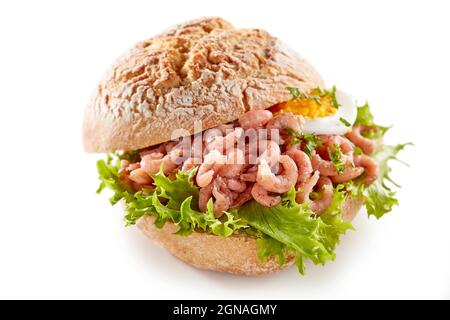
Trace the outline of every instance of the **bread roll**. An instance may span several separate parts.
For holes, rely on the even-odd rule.
[[[275,259],[270,259],[262,264],[257,257],[257,245],[256,238],[250,235],[243,233],[234,234],[229,237],[216,236],[202,232],[195,232],[188,236],[181,236],[173,234],[180,228],[169,221],[161,230],[153,224],[154,216],[144,216],[138,220],[137,226],[145,235],[183,261],[197,268],[243,275],[261,275],[271,273],[293,264],[293,255],[286,256],[286,264],[281,268]],[[357,199],[347,198],[343,208],[343,218],[350,220],[354,218],[363,204],[363,199]]]
[[[279,40],[263,30],[255,29],[236,29],[229,23],[219,18],[204,18],[176,26],[161,34],[137,44],[113,64],[100,83],[88,104],[85,114],[83,133],[84,146],[87,152],[109,152],[119,150],[135,150],[168,141],[178,136],[190,135],[196,131],[205,130],[238,119],[240,115],[250,110],[263,109],[291,98],[286,86],[298,87],[306,92],[315,87],[323,86],[322,79],[312,66],[287,47]],[[196,122],[202,125],[194,128]]]

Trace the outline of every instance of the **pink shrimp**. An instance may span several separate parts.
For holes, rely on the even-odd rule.
[[[200,189],[199,194],[199,198],[198,202],[199,208],[201,212],[206,212],[207,208],[207,204],[212,195],[213,184],[211,183],[206,186],[201,188]]]
[[[331,177],[332,182],[337,184],[346,182],[354,179],[361,175],[364,171],[364,169],[359,167],[355,167],[351,165],[347,165],[345,171],[337,175]]]
[[[170,154],[166,155],[163,159],[163,169],[164,173],[168,173],[176,171],[178,171],[179,166],[183,163],[183,158],[179,154],[175,155],[176,154],[172,151]],[[177,152],[181,152],[181,150],[177,150]]]
[[[322,176],[335,176],[339,175],[339,173],[332,162],[323,158],[329,158],[329,153],[334,153],[338,147],[341,157],[342,163],[348,167],[353,165],[353,154],[354,148],[352,143],[347,139],[343,137],[339,136],[320,136],[323,145],[316,149],[317,153],[313,155],[312,160],[312,165],[314,170],[319,170]],[[344,178],[348,175],[352,174],[356,174],[356,172],[352,172],[348,170],[345,175],[339,178]]]
[[[147,148],[140,151],[139,154],[141,158],[149,154],[161,153],[161,154],[165,155],[166,151],[166,148],[164,143],[156,147],[152,146],[154,147]]]
[[[170,173],[177,169],[178,167],[177,163],[176,162],[172,160],[172,156],[170,155],[165,155],[162,160],[163,172],[166,174]]]
[[[369,155],[373,153],[377,146],[377,142],[374,140],[369,139],[363,136],[362,137],[362,133],[366,131],[374,130],[377,128],[367,126],[359,125],[354,127],[353,127],[352,131],[346,134],[346,137],[351,141],[364,152],[364,153]]]
[[[222,216],[224,212],[228,210],[231,204],[232,196],[231,191],[227,187],[224,181],[219,177],[213,183],[212,193],[215,199],[214,204],[214,215],[217,219]]]
[[[251,194],[254,199],[259,203],[267,207],[271,207],[275,206],[281,202],[281,197],[279,196],[271,196],[269,195],[267,190],[257,183],[255,183],[252,188],[251,190]]]
[[[226,162],[221,168],[218,174],[224,177],[232,178],[239,175],[245,167],[246,166],[245,161],[244,153],[243,151],[239,149],[235,149],[230,152],[227,156],[227,158]]]
[[[328,136],[326,141],[322,144],[326,145],[331,152],[335,151],[335,145],[339,146],[341,151],[345,154],[352,154],[353,152],[353,144],[347,139],[341,136],[334,135],[332,136]],[[322,140],[323,142],[323,137]]]
[[[244,154],[245,158],[244,159],[246,164],[252,165],[257,164],[258,160],[257,143],[246,143],[244,146]],[[255,146],[256,144],[256,148]]]
[[[227,132],[228,132],[234,129],[234,125],[232,124],[222,124],[216,127],[216,128],[220,130],[224,136]]]
[[[119,173],[124,172],[129,165],[130,165],[130,162],[127,160],[121,160],[120,162]]]
[[[324,135],[320,137],[323,145],[317,148],[317,153],[322,157],[328,158],[330,152],[336,152],[336,146],[339,147],[339,151],[341,152],[342,161],[345,163],[352,161],[353,156],[354,148],[353,144],[347,139],[345,137],[333,135],[328,135],[326,136]]]
[[[240,193],[244,192],[247,187],[246,182],[244,181],[239,180],[235,178],[231,178],[226,180],[227,184],[227,187],[232,191]]]
[[[294,130],[298,132],[301,132],[301,128],[305,119],[301,116],[299,115],[295,115],[292,113],[282,113],[278,115],[277,115],[270,120],[267,124],[266,128],[269,132],[272,129],[284,130],[285,129],[290,129]]]
[[[222,153],[223,153],[223,134],[221,130],[217,128],[213,128],[206,130],[203,135],[203,138],[205,146],[205,151],[206,153],[213,150],[217,150]]]
[[[376,181],[379,175],[379,169],[378,165],[375,160],[370,157],[366,155],[359,155],[354,158],[355,165],[364,168],[366,175],[366,176],[363,180],[363,184],[369,185]]]
[[[259,155],[260,160],[263,159],[267,162],[270,167],[271,167],[278,163],[280,158],[281,152],[280,148],[278,144],[271,140],[260,140],[258,144],[259,146],[259,151],[260,157]]]
[[[129,176],[132,171],[140,168],[140,164],[139,163],[135,163],[131,164],[128,160],[121,160],[119,170],[119,178],[122,183],[127,184],[133,184],[138,185],[137,183],[131,180]]]
[[[169,141],[163,144],[164,146],[165,152],[168,153],[174,149],[174,148],[178,146],[179,142],[180,141]]]
[[[137,183],[137,184],[144,185],[150,184],[150,183],[154,181],[152,179],[144,169],[140,168],[139,168],[130,172],[129,177],[130,180]]]
[[[320,155],[318,154],[314,154],[316,155],[313,155],[311,163],[314,170],[318,170],[322,176],[334,176],[338,175],[338,173],[333,163],[330,161],[322,159]]]
[[[309,201],[309,196],[320,177],[320,172],[316,170],[313,174],[313,175],[303,182],[299,184],[296,185],[297,189],[296,201],[300,203],[303,203]]]
[[[284,147],[286,151],[288,151],[292,149],[297,150],[301,150],[301,147],[302,143],[294,143],[292,142],[296,139],[294,137],[290,136],[288,137],[286,137],[283,142],[284,142]]]
[[[268,122],[272,119],[273,115],[271,111],[265,110],[251,110],[253,111],[249,111],[240,117],[238,121],[242,128],[246,129],[253,128],[255,129],[263,127]]]
[[[182,170],[184,171],[188,171],[193,168],[196,167],[200,166],[200,165],[202,162],[200,158],[196,158],[192,157],[187,159],[186,159],[182,166]]]
[[[188,156],[195,158],[199,158],[202,159],[203,155],[204,146],[203,139],[204,138],[202,134],[197,134],[193,136],[191,143],[191,148],[190,153]]]
[[[236,198],[234,199],[232,205],[231,204],[230,208],[236,208],[241,206],[248,201],[252,199],[252,193],[253,184],[251,184],[242,192],[238,194]]]
[[[134,170],[138,169],[141,167],[139,163],[130,163],[130,162],[126,160],[122,160],[120,166],[119,172],[124,172],[129,173]]]
[[[316,187],[320,192],[320,197],[314,200],[310,200],[310,205],[311,209],[316,215],[320,215],[331,203],[333,196],[333,187],[332,183],[330,179],[326,177],[320,177],[316,185]]]
[[[240,179],[243,181],[251,182],[255,182],[257,178],[257,171],[253,171],[255,172],[249,172],[243,173],[240,175]]]
[[[311,161],[306,153],[300,150],[294,149],[289,149],[285,154],[292,158],[296,164],[298,169],[298,174],[297,183],[301,183],[305,181],[310,177],[313,172]]]
[[[287,192],[290,188],[296,184],[298,176],[297,167],[295,163],[289,156],[285,155],[281,155],[279,161],[283,168],[282,174],[276,176],[272,171],[265,159],[261,159],[260,164],[258,167],[257,179],[257,183],[262,187],[268,191],[272,192],[281,193]]]
[[[219,128],[212,129],[207,133],[205,133],[205,137],[206,149],[209,151],[213,150],[217,150],[223,153],[226,151],[232,150],[234,146],[244,133],[243,128],[238,127],[233,130],[227,130],[226,136],[223,136],[222,132]]]
[[[159,171],[162,161],[164,154],[159,152],[155,152],[153,153],[149,153],[143,156],[140,163],[141,167],[148,173],[151,174],[155,174]]]
[[[213,209],[215,217],[219,217],[230,207],[232,199],[232,193],[228,188],[224,180],[223,181],[219,176],[215,181],[200,189],[199,194],[199,208],[201,212],[206,212],[207,208],[207,204],[209,200],[214,196],[214,204]]]
[[[213,150],[205,156],[204,162],[200,166],[197,173],[196,180],[198,187],[204,187],[209,184],[210,184],[212,180],[215,175],[223,165],[225,161],[225,157],[217,150]]]
[[[130,172],[136,169],[140,168],[140,163],[132,163],[134,164],[130,164],[126,169],[126,171]]]
[[[226,136],[224,138],[224,143],[225,149],[227,152],[231,152],[229,151],[234,149],[233,148],[235,145],[244,134],[244,130],[242,128],[238,127],[237,127],[233,129],[235,130],[229,131],[231,130],[227,130]]]
[[[171,150],[164,158],[168,158],[164,160],[164,165],[166,166],[170,166],[168,170],[172,171],[178,167],[183,164],[183,163],[187,158],[185,155],[186,151],[190,151],[188,150],[184,150],[183,146],[179,146],[173,147]]]
[[[156,151],[155,153],[150,153],[143,156],[140,163],[141,167],[149,174],[155,174],[159,172],[161,165],[163,166],[163,172],[167,174],[177,168],[178,165],[171,160],[171,155],[165,155]]]

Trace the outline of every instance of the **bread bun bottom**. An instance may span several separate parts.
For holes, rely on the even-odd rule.
[[[163,228],[157,228],[154,224],[154,216],[147,215],[139,219],[137,223],[138,228],[148,237],[167,250],[172,254],[181,260],[195,267],[220,272],[226,272],[234,274],[251,276],[268,274],[282,269],[293,264],[294,257],[291,255],[286,255],[286,263],[281,267],[274,258],[268,259],[262,264],[257,257],[257,245],[256,238],[250,235],[243,233],[237,233],[227,237],[216,236],[202,232],[195,232],[187,236],[181,236],[173,234],[178,231],[179,227],[171,222],[167,222]],[[350,221],[356,216],[364,201],[363,199],[353,199],[347,198],[344,204],[343,211],[343,218]]]

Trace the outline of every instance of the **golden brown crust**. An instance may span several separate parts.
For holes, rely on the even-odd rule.
[[[101,82],[90,100],[86,109],[83,132],[85,149],[89,152],[108,152],[118,150],[131,150],[138,149],[170,140],[174,129],[185,129],[190,134],[194,133],[194,121],[200,121],[204,130],[236,119],[248,110],[267,108],[279,102],[288,100],[290,96],[284,87],[294,86],[306,91],[318,86],[323,86],[322,80],[312,66],[278,40],[263,30],[255,29],[236,29],[229,23],[219,18],[204,18],[176,26],[159,35],[139,43],[114,63]]]
[[[246,234],[234,234],[229,237],[222,237],[209,234],[196,232],[188,236],[179,236],[173,234],[178,230],[178,226],[168,222],[161,230],[153,225],[154,216],[145,216],[138,220],[137,226],[145,235],[166,249],[175,256],[187,263],[199,268],[221,272],[225,272],[242,275],[262,275],[277,271],[293,263],[293,256],[286,256],[287,263],[281,268],[275,259],[270,259],[262,264],[257,257],[257,247],[256,238]],[[348,198],[345,203],[343,217],[351,221],[357,214],[363,203],[363,199],[352,200]]]

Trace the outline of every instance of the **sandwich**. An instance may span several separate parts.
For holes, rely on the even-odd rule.
[[[261,29],[237,29],[221,18],[203,18],[175,26],[134,46],[111,66],[89,101],[85,113],[83,128],[84,145],[87,152],[106,153],[106,159],[96,162],[101,184],[97,192],[110,189],[112,204],[122,203],[125,211],[124,219],[127,226],[136,225],[145,235],[183,261],[198,268],[244,275],[263,275],[294,264],[303,275],[306,261],[322,265],[335,259],[335,249],[345,232],[354,229],[351,222],[363,205],[369,216],[380,218],[398,204],[393,188],[398,186],[391,178],[389,164],[407,144],[385,145],[382,139],[390,127],[376,124],[369,105],[357,106],[351,95],[333,86],[327,86],[314,67],[278,39]]]

